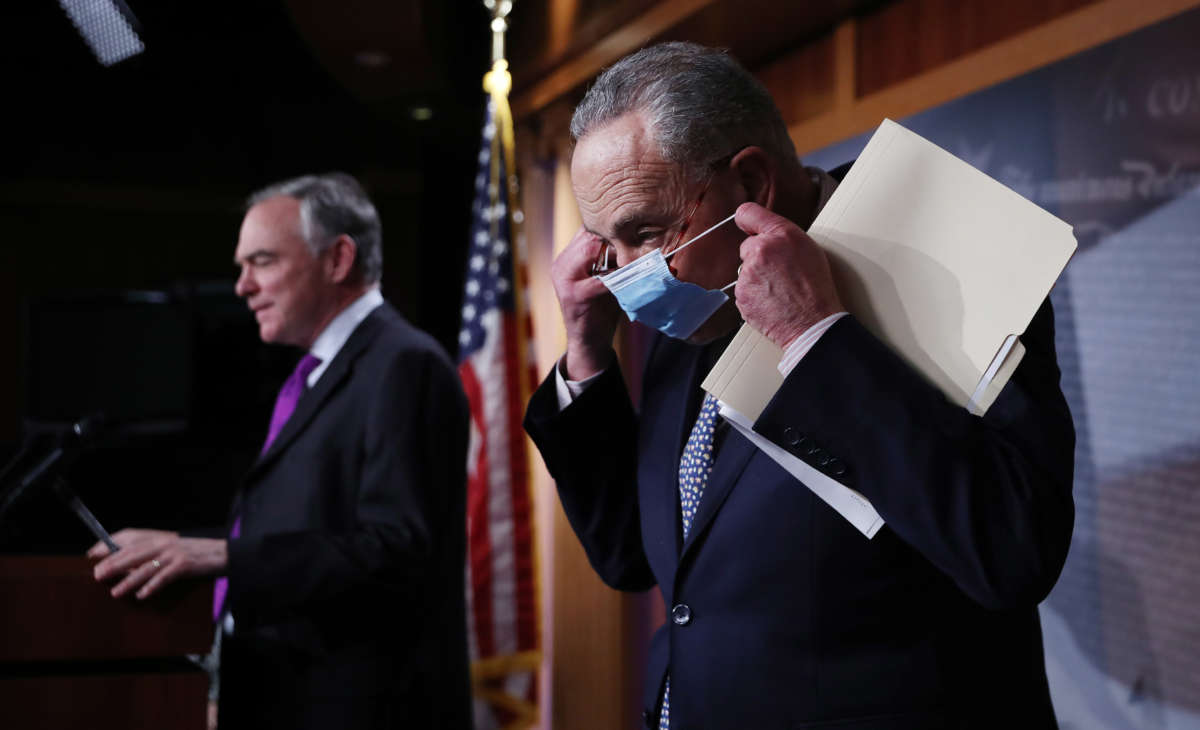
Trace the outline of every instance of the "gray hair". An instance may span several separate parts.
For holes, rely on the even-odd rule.
[[[270,198],[284,196],[296,199],[300,204],[301,233],[314,256],[325,250],[342,234],[349,236],[356,245],[355,267],[366,283],[373,284],[381,279],[383,265],[381,226],[377,211],[357,180],[346,173],[334,172],[320,175],[306,175],[273,184],[255,192],[247,198],[247,209]]]
[[[630,112],[643,112],[663,158],[682,166],[686,176],[696,181],[715,163],[750,145],[761,147],[787,169],[799,170],[799,159],[780,113],[768,91],[727,52],[684,42],[668,42],[645,48],[624,58],[604,71],[595,81],[574,112],[569,130],[576,143],[590,132]]]

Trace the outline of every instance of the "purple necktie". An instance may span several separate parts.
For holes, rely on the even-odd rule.
[[[310,353],[306,353],[299,362],[292,373],[281,387],[275,403],[267,437],[259,454],[266,452],[296,408],[297,403],[307,384],[307,378],[322,361]],[[228,579],[220,576],[214,585],[213,604],[213,613],[214,621],[219,620],[228,588]],[[231,538],[239,538],[241,520],[239,515],[235,520],[230,533]]]

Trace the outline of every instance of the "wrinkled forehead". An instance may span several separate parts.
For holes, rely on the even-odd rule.
[[[571,171],[572,185],[585,227],[604,237],[612,236],[620,222],[641,217],[659,218],[677,215],[682,206],[683,170],[676,164],[663,159],[646,128],[636,115],[626,115],[590,133],[578,141],[572,158]]]

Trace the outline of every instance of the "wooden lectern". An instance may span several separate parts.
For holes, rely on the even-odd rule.
[[[83,557],[0,556],[0,715],[4,729],[17,730],[168,728],[182,730],[205,729],[208,675],[183,657],[187,654],[205,654],[210,650],[214,631],[211,614],[212,581],[184,581],[167,587],[160,595],[144,601],[111,598],[106,586],[94,582],[90,561]]]

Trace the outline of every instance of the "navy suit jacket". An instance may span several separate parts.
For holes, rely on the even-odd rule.
[[[274,442],[252,467],[232,512],[241,518],[241,537],[229,541],[229,604],[237,624],[222,646],[221,727],[470,728],[464,587],[465,493],[468,410],[456,370],[437,344],[384,303],[361,322],[312,389],[306,392]]]
[[[626,591],[660,587],[668,613],[650,648],[644,697],[646,726],[655,726],[664,677],[671,676],[671,728],[837,728],[843,730],[1057,727],[1047,690],[1037,605],[1053,587],[1065,559],[1073,523],[1073,425],[1059,382],[1054,348],[1053,313],[1047,300],[1022,338],[1028,353],[983,419],[953,404],[850,316],[837,321],[793,370],[757,422],[754,430],[865,495],[888,524],[870,540],[729,426],[718,427],[716,460],[687,541],[680,540],[678,460],[703,398],[699,384],[725,342],[699,347],[656,335],[644,367],[640,413],[635,412],[618,368],[611,367],[567,408],[559,411],[552,373],[534,395],[525,422],[556,481],[562,505],[595,570],[607,584]]]

